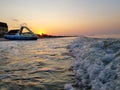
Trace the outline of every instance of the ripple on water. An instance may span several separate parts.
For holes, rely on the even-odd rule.
[[[0,90],[41,90],[63,90],[65,84],[69,82],[72,82],[73,78],[69,75],[71,75],[71,71],[68,70],[72,63],[73,59],[74,58],[70,57],[66,48],[66,46],[74,39],[72,38],[61,38],[57,39],[42,39],[35,41],[20,41],[22,42],[16,41],[12,41],[0,42],[0,85]]]

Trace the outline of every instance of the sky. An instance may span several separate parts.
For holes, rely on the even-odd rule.
[[[46,33],[52,35],[86,35],[105,34],[120,34],[120,0],[0,0],[0,22],[5,22],[8,24],[9,30],[13,29],[20,28],[21,25],[24,25],[28,27],[34,32],[39,34],[40,33]]]

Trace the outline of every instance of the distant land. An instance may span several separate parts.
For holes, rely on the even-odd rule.
[[[41,34],[35,34],[40,38],[56,38],[69,37],[77,37],[77,35],[69,36],[61,36],[49,35],[43,33]]]

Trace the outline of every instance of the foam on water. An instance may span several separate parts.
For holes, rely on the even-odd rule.
[[[75,57],[76,59],[72,67],[74,72],[75,72],[76,81],[75,84],[72,85],[77,86],[78,89],[77,90],[81,89],[82,90],[120,90],[120,40],[118,39],[106,38],[94,38],[80,37],[72,43],[69,47],[71,55]],[[68,89],[71,90],[73,89]]]

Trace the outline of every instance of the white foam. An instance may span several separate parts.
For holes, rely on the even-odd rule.
[[[95,90],[120,90],[120,40],[118,39],[98,39],[94,38],[80,37],[69,46],[70,52],[76,59],[76,60],[73,65],[73,68],[75,72],[76,82],[79,87],[84,90],[90,90],[88,89]]]

